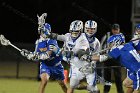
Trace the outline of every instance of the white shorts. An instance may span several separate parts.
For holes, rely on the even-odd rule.
[[[90,74],[86,73],[83,73],[78,70],[80,69],[74,66],[71,66],[69,75],[70,79],[70,80],[76,79],[77,81],[77,83],[81,80],[85,78],[86,78],[86,80],[89,86],[90,84],[91,86],[94,85],[95,87],[96,83],[96,74],[95,70],[94,73],[88,73]],[[72,82],[73,81],[71,81],[71,82]]]

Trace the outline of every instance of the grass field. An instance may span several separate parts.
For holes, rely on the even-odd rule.
[[[5,78],[0,78],[0,93],[38,93],[39,81],[31,79],[21,79]],[[46,88],[46,93],[63,93],[63,91],[62,91],[60,86],[55,82],[49,82],[47,87]],[[113,87],[112,85],[110,93],[118,93],[116,92],[116,88],[113,83]],[[76,90],[75,93],[87,93],[87,91],[85,90]],[[102,90],[103,90],[103,86],[98,84],[99,90],[100,88],[101,93],[103,93]]]

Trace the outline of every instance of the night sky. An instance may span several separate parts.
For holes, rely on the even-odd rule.
[[[95,20],[98,24],[98,30],[96,34],[97,38],[101,38],[107,31],[110,31],[109,26],[110,28],[110,24],[117,23],[119,23],[121,27],[121,31],[126,35],[126,39],[130,39],[129,38],[131,34],[131,6],[131,0],[1,0],[0,5],[0,12],[1,10],[0,17],[1,26],[0,34],[4,34],[6,38],[13,42],[17,42],[34,43],[37,38],[38,38],[37,27],[37,19],[36,15],[38,14],[40,15],[45,12],[49,13],[48,14],[46,21],[47,22],[51,24],[52,28],[52,32],[63,34],[67,33],[69,31],[69,27],[70,23],[74,20],[81,20],[84,22],[87,20],[91,19]]]

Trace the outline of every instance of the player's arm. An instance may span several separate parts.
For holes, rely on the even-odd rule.
[[[85,56],[85,55],[89,55],[90,50],[89,49],[89,44],[87,40],[88,39],[81,39],[79,43],[79,45],[78,49],[76,49],[74,50],[76,55],[77,55],[80,60],[81,60],[86,57]]]
[[[92,61],[96,61],[103,62],[110,58],[112,57],[110,57],[106,54],[103,55],[92,55],[91,58]]]
[[[42,53],[38,54],[38,58],[37,56],[38,60],[49,60],[53,58],[51,56],[52,54],[59,55],[59,50],[60,52],[59,46],[58,48],[57,44],[51,43],[50,45],[49,43],[48,49],[49,50],[44,53]]]
[[[80,61],[81,60],[89,62],[95,61],[98,62],[103,62],[111,58],[111,56],[110,58],[107,54],[101,55],[90,55],[84,54],[84,55],[80,57]]]
[[[95,49],[94,49],[93,53],[95,53],[99,54],[99,52],[101,48],[101,47],[100,43],[98,39],[96,39]]]
[[[35,48],[34,52],[32,52],[26,49],[22,49],[20,53],[21,53],[21,55],[25,57],[29,60],[35,60],[36,59],[38,54],[39,54],[39,46],[38,46],[40,43],[38,38],[35,43]]]
[[[47,51],[42,53],[41,51],[41,53],[37,52],[35,53],[31,53],[27,55],[27,59],[36,61],[45,60],[50,60],[54,58],[51,58],[51,56],[54,52],[56,54],[58,52],[58,48],[57,47],[53,45],[49,45],[49,46],[51,49]]]
[[[61,41],[65,41],[65,35],[60,35],[56,33],[51,33],[49,37],[49,38],[54,39]]]

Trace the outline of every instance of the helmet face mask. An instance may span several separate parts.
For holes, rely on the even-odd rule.
[[[85,28],[87,36],[88,35],[89,36],[93,36],[96,32],[96,28]]]
[[[42,28],[38,30],[39,34],[44,38],[47,39],[49,36],[51,32],[51,28],[50,24],[46,23],[42,26],[44,27],[40,27]]]
[[[70,25],[70,27],[69,31],[71,34],[72,38],[76,38],[77,37],[82,33],[83,27],[83,22],[79,20],[77,20],[73,21]]]
[[[89,20],[85,22],[85,27],[84,31],[86,34],[87,35],[90,37],[92,37],[97,31],[97,23],[95,21]]]
[[[81,32],[80,30],[76,31],[70,31],[72,37],[75,38],[79,36]]]

